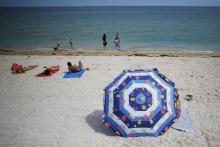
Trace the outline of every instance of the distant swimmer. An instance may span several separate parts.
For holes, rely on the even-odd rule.
[[[104,48],[106,48],[107,44],[107,39],[106,34],[103,34],[103,35],[102,39]]]
[[[70,45],[71,49],[73,49],[73,45],[72,38],[70,40]]]
[[[115,47],[118,49],[120,49],[120,37],[118,32],[117,31],[116,36],[114,42],[115,43]]]

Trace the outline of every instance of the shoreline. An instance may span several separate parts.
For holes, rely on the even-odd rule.
[[[147,51],[141,50],[140,51],[134,50],[124,50],[120,51],[111,49],[106,50],[92,49],[65,49],[61,51],[54,51],[50,49],[42,50],[28,50],[30,51],[24,50],[16,50],[0,49],[0,55],[31,55],[36,56],[34,55],[49,56],[96,56],[136,56],[155,57],[220,57],[220,51],[188,51],[190,50],[183,51],[165,50],[167,51],[161,50],[145,50]]]

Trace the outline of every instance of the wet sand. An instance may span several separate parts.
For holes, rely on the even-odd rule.
[[[115,50],[99,50],[95,49],[91,50],[85,49],[68,49],[60,51],[56,51],[48,49],[42,50],[33,50],[29,51],[25,50],[8,50],[0,49],[0,55],[36,55],[51,56],[49,55],[56,56],[136,56],[155,57],[220,57],[220,51],[171,51],[173,50],[167,51],[148,51],[140,50],[142,51],[132,50],[125,50],[121,51]]]

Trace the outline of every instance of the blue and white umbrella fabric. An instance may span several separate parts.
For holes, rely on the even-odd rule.
[[[167,78],[156,69],[151,70],[147,69],[143,69],[139,70],[125,70],[111,83],[105,88],[104,103],[104,114],[103,119],[105,126],[111,127],[116,133],[121,135],[124,137],[152,136],[156,136],[164,134],[168,129],[177,119],[180,115],[180,105],[179,96],[176,88],[174,83]]]

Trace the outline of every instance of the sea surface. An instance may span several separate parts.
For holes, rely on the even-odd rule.
[[[121,40],[121,45],[122,49],[149,50],[201,50],[220,51],[220,7],[158,7],[153,7],[46,7],[12,8],[0,8],[0,49],[13,49],[17,50],[22,49],[40,49],[51,48],[58,43],[60,44],[62,48],[70,48],[69,40],[72,38],[74,48],[99,49],[103,49],[101,40],[103,33],[107,33],[107,38],[108,44],[107,49],[114,49],[114,38],[116,33],[119,32]]]

